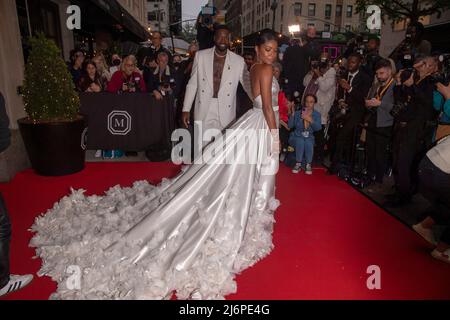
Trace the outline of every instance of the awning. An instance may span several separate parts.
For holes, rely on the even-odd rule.
[[[138,41],[143,41],[148,40],[150,35],[146,29],[130,14],[123,8],[117,0],[89,0],[94,4],[108,14],[119,24],[126,30],[130,32],[140,40]]]

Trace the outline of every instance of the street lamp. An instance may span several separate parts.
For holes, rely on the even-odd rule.
[[[301,32],[300,31],[300,25],[296,24],[297,25],[289,25],[288,30],[289,28],[289,32],[292,34]]]
[[[275,31],[275,22],[276,12],[278,4],[278,1],[277,0],[273,0],[273,1],[270,8],[273,12],[273,13],[272,30]]]

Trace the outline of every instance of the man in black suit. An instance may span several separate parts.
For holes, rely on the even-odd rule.
[[[348,76],[339,80],[339,85],[340,89],[343,93],[343,103],[345,114],[342,119],[342,125],[336,135],[336,141],[335,152],[332,159],[332,165],[330,169],[330,173],[336,173],[342,167],[350,164],[353,145],[353,140],[356,129],[363,119],[365,112],[365,100],[372,83],[372,79],[361,69],[362,56],[356,53],[352,53],[349,57],[347,62]]]
[[[296,91],[298,91],[301,97],[304,89],[303,84],[303,80],[305,76],[306,72],[305,68],[306,64],[309,60],[308,53],[305,47],[302,47],[299,39],[293,39],[293,45],[287,48],[284,54],[282,65],[283,69],[283,78],[288,80],[286,91],[287,94],[292,94]]]

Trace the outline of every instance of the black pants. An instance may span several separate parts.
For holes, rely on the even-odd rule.
[[[281,148],[283,149],[281,150],[283,153],[283,150],[288,148],[289,145],[288,140],[289,142],[290,131],[285,128],[284,126],[280,126],[279,132],[280,136]]]
[[[393,170],[396,189],[399,196],[405,199],[409,199],[414,193],[416,191],[418,179],[417,175],[418,167],[420,160],[420,147],[421,143],[419,137],[419,131],[421,128],[419,124],[409,123],[403,126],[399,124],[396,125],[394,130],[393,147]]]
[[[3,288],[9,281],[10,272],[9,265],[9,250],[11,235],[11,226],[9,218],[5,204],[2,196],[0,193],[0,288]]]
[[[356,114],[352,115],[349,115],[347,119],[344,121],[343,126],[336,131],[335,149],[332,161],[332,170],[336,169],[341,165],[350,165],[351,161],[352,154],[354,146],[355,131],[360,123],[362,116]]]
[[[318,162],[322,162],[324,158],[325,148],[325,143],[326,143],[325,139],[323,126],[322,125],[322,129],[314,133],[315,139],[315,147],[314,156],[316,161]]]
[[[388,149],[391,140],[392,132],[392,127],[376,127],[372,128],[368,128],[367,133],[367,138],[366,142],[367,150],[367,156],[368,172],[371,177],[375,177],[377,183],[383,183],[383,179],[385,174],[387,170],[389,158]]]
[[[428,157],[425,157],[420,164],[419,171],[419,189],[423,196],[427,198],[431,202],[432,206],[427,211],[429,216],[438,224],[447,226],[446,227],[440,241],[450,244],[450,174],[445,173],[433,164]]]

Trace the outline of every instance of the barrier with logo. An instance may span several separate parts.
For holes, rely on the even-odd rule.
[[[151,149],[157,146],[164,148],[170,145],[170,140],[171,134],[175,128],[173,101],[172,97],[166,97],[162,100],[157,100],[150,94],[139,94],[141,93],[127,94],[97,93],[80,93],[81,107],[81,113],[87,117],[88,128],[86,145],[88,149],[119,149],[127,151],[143,151]]]

